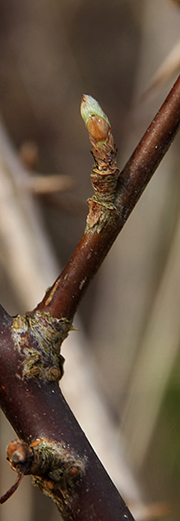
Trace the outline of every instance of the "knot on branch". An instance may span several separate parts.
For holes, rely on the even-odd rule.
[[[108,132],[107,137],[103,144],[100,147],[91,135],[90,140],[92,147],[92,154],[94,158],[95,162],[91,175],[91,179],[95,194],[95,198],[100,202],[110,205],[114,202],[116,194],[116,188],[118,180],[120,173],[117,167],[116,158],[117,150],[112,133],[110,128]]]
[[[89,209],[89,213],[87,217],[87,223],[88,229],[96,225],[99,225],[99,231],[106,221],[110,217],[109,212],[116,211],[116,207],[114,203],[116,195],[116,189],[120,173],[117,167],[116,158],[117,151],[113,136],[110,128],[107,133],[107,137],[103,144],[99,145],[90,134],[90,140],[92,147],[92,154],[96,163],[93,167],[91,177],[92,184],[94,191],[94,196],[88,200]]]
[[[19,476],[32,475],[33,479],[33,484],[38,487],[41,491],[53,499],[56,503],[60,511],[64,512],[64,505],[69,508],[72,500],[74,501],[74,486],[85,472],[87,461],[86,457],[81,458],[71,449],[67,448],[64,444],[51,442],[45,439],[38,439],[29,445],[23,441],[19,440],[15,440],[10,443],[7,448],[7,458],[12,469],[17,472]],[[11,493],[7,492],[3,497],[3,503],[6,497],[10,497]]]
[[[66,337],[71,326],[70,322],[64,318],[60,319],[57,319],[51,316],[50,313],[37,311],[21,316],[19,315],[14,317],[11,329],[15,349],[19,351],[21,361],[17,369],[17,376],[22,379],[27,379],[37,377],[45,382],[46,381],[50,381],[59,380],[63,374],[63,365],[64,359],[60,353],[60,348],[63,341]]]
[[[17,472],[21,471],[26,475],[40,476],[45,477],[57,482],[63,480],[65,474],[68,479],[73,479],[79,474],[84,473],[87,460],[76,455],[74,451],[67,448],[65,444],[55,443],[44,438],[42,439],[38,439],[29,445],[23,441],[19,440],[15,440],[10,443],[7,448],[7,459],[9,462],[12,469]]]

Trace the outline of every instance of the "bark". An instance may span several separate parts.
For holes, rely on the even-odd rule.
[[[46,293],[45,297],[35,310],[24,315],[11,318],[1,306],[0,311],[1,336],[0,351],[0,402],[3,410],[21,441],[9,446],[7,455],[11,465],[19,474],[32,474],[36,486],[56,502],[63,519],[75,520],[97,519],[103,521],[114,520],[133,519],[123,500],[93,451],[63,397],[58,384],[63,372],[63,362],[60,352],[61,343],[72,328],[72,320],[79,304],[86,290],[151,177],[175,136],[180,124],[180,77],[120,175],[116,165],[116,150],[110,126],[106,127],[104,143],[100,145],[90,126],[90,136],[95,164],[91,180],[96,194],[89,200],[89,213],[84,234],[69,262],[54,284]]]

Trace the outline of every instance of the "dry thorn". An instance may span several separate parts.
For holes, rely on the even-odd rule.
[[[11,486],[9,490],[3,495],[0,498],[0,504],[2,504],[4,503],[12,496],[19,486],[21,482],[24,475],[23,473],[19,473],[15,482],[13,486]]]

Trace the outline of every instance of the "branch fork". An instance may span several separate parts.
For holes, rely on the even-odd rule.
[[[49,313],[36,311],[31,313],[27,313],[23,316],[18,315],[13,318],[13,322],[11,328],[11,333],[14,346],[20,355],[21,362],[19,365],[16,373],[19,378],[26,380],[37,376],[40,380],[47,381],[51,381],[55,380],[59,381],[63,374],[63,367],[64,359],[60,353],[60,348],[63,341],[67,336],[71,325],[66,319],[61,319],[53,318]]]
[[[51,497],[57,505],[62,517],[66,521],[114,521],[133,520],[132,515],[98,459],[65,401],[59,386],[59,381],[63,372],[63,360],[60,354],[61,344],[72,328],[73,317],[84,294],[125,222],[180,127],[180,77],[122,172],[120,174],[116,164],[116,148],[108,118],[94,99],[84,95],[82,99],[81,112],[88,129],[95,163],[91,177],[95,194],[89,200],[89,213],[84,233],[69,262],[51,288],[48,289],[43,299],[33,311],[12,319],[0,305],[0,323],[1,327],[0,350],[0,405],[21,441],[12,441],[7,450],[7,457],[11,466],[19,474],[15,484],[1,499],[2,503],[12,494],[25,474],[31,474],[35,485],[43,492]]]

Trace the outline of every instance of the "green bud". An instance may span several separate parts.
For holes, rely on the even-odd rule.
[[[80,109],[81,115],[86,125],[87,125],[89,119],[93,116],[95,116],[103,118],[109,126],[110,127],[111,126],[107,116],[106,115],[103,111],[99,104],[94,98],[89,95],[83,95]]]

